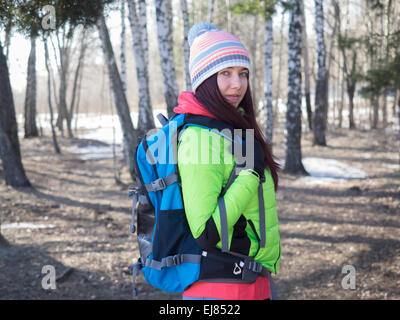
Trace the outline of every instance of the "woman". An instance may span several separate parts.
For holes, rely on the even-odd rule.
[[[202,22],[192,27],[189,33],[190,55],[190,70],[193,92],[181,92],[175,112],[180,113],[199,115],[215,119],[233,128],[254,133],[254,143],[249,150],[255,151],[252,155],[252,167],[243,169],[222,196],[221,191],[226,185],[236,162],[234,155],[226,146],[226,139],[217,133],[201,126],[189,126],[180,134],[178,148],[178,167],[181,180],[182,192],[187,220],[191,231],[198,244],[204,249],[221,248],[221,224],[219,198],[224,201],[229,239],[227,245],[230,252],[252,257],[270,272],[277,273],[281,252],[278,221],[275,202],[275,191],[278,186],[278,166],[271,154],[270,150],[256,121],[249,83],[250,63],[248,52],[240,41],[230,33],[218,30],[213,24]],[[183,299],[224,299],[237,300],[241,299],[260,300],[273,298],[271,277],[260,276],[252,283],[232,283],[228,281],[215,282],[197,281],[183,292]],[[265,228],[260,228],[261,220],[265,220]],[[239,267],[232,272],[242,272]]]

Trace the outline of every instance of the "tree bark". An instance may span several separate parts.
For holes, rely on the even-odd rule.
[[[273,123],[274,125],[273,116],[272,91],[272,82],[273,77],[272,73],[273,45],[273,28],[272,17],[269,17],[265,23],[265,69],[264,73],[265,85],[266,117],[266,138],[272,148],[273,130]]]
[[[315,104],[315,110],[313,122],[314,136],[313,143],[322,146],[326,146],[326,135],[327,119],[328,99],[327,95],[328,85],[328,75],[326,67],[326,52],[324,36],[324,23],[323,0],[315,0],[315,29],[317,37],[318,63],[318,71],[316,87]]]
[[[339,48],[342,54],[343,66],[343,70],[342,91],[343,93],[343,85],[346,81],[346,89],[348,97],[349,103],[349,129],[356,129],[354,118],[354,94],[356,85],[356,81],[355,76],[357,67],[356,63],[357,59],[357,49],[355,48],[352,49],[352,61],[351,70],[349,70],[348,61],[346,54],[346,49],[342,44]],[[338,10],[339,6],[336,0],[332,0],[333,4],[335,8],[335,14],[337,18],[338,26],[338,33],[340,36],[342,32],[340,10]],[[339,128],[342,124],[342,113],[344,101],[342,93],[341,106],[339,112]],[[347,38],[346,30],[344,37]]]
[[[352,68],[347,78],[347,89],[349,101],[349,128],[351,129],[355,129],[356,127],[354,119],[354,96],[356,85],[355,74],[356,70],[357,52],[356,50],[353,51],[352,64]]]
[[[145,4],[144,0],[140,0],[139,6],[140,8],[138,17],[135,0],[128,0],[129,14],[129,18],[133,41],[133,48],[135,57],[139,96],[139,105],[138,110],[139,114],[137,127],[140,135],[155,127],[149,87],[148,64],[148,59],[147,28],[145,25],[146,18],[145,11]]]
[[[354,112],[354,99],[355,87],[355,83],[349,83],[347,87],[347,90],[349,102],[349,129],[355,129]]]
[[[215,0],[209,0],[208,15],[208,21],[211,23],[213,23],[214,11]]]
[[[379,97],[377,94],[373,94],[371,100],[373,111],[372,123],[371,128],[373,129],[377,129],[379,120]]]
[[[29,187],[31,185],[27,177],[22,163],[18,135],[18,129],[16,119],[13,97],[9,76],[9,72],[6,60],[1,43],[0,44],[0,156],[3,166],[3,174],[7,185],[10,185],[14,187]]]
[[[293,8],[290,14],[289,36],[288,51],[288,97],[286,117],[286,149],[285,166],[284,171],[293,174],[307,175],[307,173],[302,163],[301,142],[301,112],[302,92],[301,61],[301,45],[302,36],[301,15],[300,0],[292,0],[291,3]]]
[[[76,95],[77,91],[78,83],[79,78],[82,71],[85,55],[87,47],[86,38],[86,30],[84,29],[82,33],[81,44],[80,52],[78,60],[78,64],[75,71],[73,86],[70,107],[68,112],[69,122],[69,126],[71,129],[71,124],[73,116],[74,116],[75,108]]]
[[[392,108],[392,114],[394,118],[396,114],[396,107],[398,96],[400,99],[400,89],[396,89],[394,92],[394,98]]]
[[[399,130],[398,134],[400,138],[400,93],[398,96],[398,108],[397,112],[398,118],[398,126]],[[399,165],[400,163],[400,156],[399,158]],[[400,88],[398,89],[399,91],[400,89]]]
[[[137,137],[133,125],[127,100],[123,88],[119,72],[116,64],[115,57],[109,35],[104,16],[101,15],[97,23],[100,38],[102,43],[102,47],[108,69],[110,81],[114,95],[114,99],[121,126],[121,130],[123,134],[123,141],[125,141],[129,157],[129,162],[130,172],[132,180],[135,180],[133,161],[134,152],[137,141]]]
[[[167,107],[168,117],[173,116],[173,108],[177,106],[178,88],[176,78],[173,49],[172,28],[171,5],[170,0],[155,0],[156,15],[158,35],[158,44],[160,53],[162,70],[164,83],[164,94]]]
[[[230,5],[230,0],[225,0],[226,4],[226,8],[227,16],[226,20],[227,22],[226,27],[228,32],[231,32],[231,19],[232,21],[231,17],[231,15],[232,17],[230,7],[231,3]]]
[[[276,115],[275,119],[278,119],[278,113],[280,101],[281,91],[280,93],[281,77],[282,73],[283,49],[283,44],[284,40],[283,35],[283,28],[285,19],[283,18],[285,17],[284,13],[282,13],[281,18],[280,37],[279,58],[279,62],[277,80],[276,92],[275,101],[275,107],[276,105],[275,111]]]
[[[52,104],[51,97],[51,73],[49,65],[49,56],[47,43],[47,39],[43,39],[45,51],[45,66],[47,71],[48,77],[47,81],[48,93],[48,103],[50,114],[50,122],[52,134],[53,143],[54,149],[57,154],[60,154],[61,152],[60,148],[57,141],[57,138],[55,130],[54,121],[54,117]]]
[[[70,64],[71,43],[73,38],[74,29],[72,27],[67,31],[64,25],[62,35],[62,44],[57,33],[58,52],[59,50],[60,62],[59,72],[60,80],[59,92],[58,113],[57,126],[63,133],[63,121],[66,119],[68,136],[72,139],[73,135],[71,125],[72,116],[68,112],[67,102],[66,95],[67,97],[68,76]]]
[[[251,44],[250,49],[251,47],[250,55],[251,53],[252,69],[252,74],[250,75],[251,81],[251,86],[253,102],[256,109],[256,115],[258,115],[259,109],[259,101],[257,83],[258,76],[257,57],[257,45],[259,41],[259,37],[257,35],[259,27],[259,18],[258,14],[257,14],[253,16],[253,32]]]
[[[339,114],[339,122],[338,127],[340,128],[342,127],[343,115],[344,100],[345,84],[345,73],[344,68],[342,68],[341,73],[341,83],[340,87],[341,87],[340,91],[340,95]]]
[[[309,129],[312,130],[312,117],[313,117],[311,104],[310,91],[310,83],[309,60],[307,34],[306,27],[306,23],[304,9],[304,3],[305,2],[301,1],[302,21],[302,25],[303,29],[302,34],[302,39],[303,43],[302,50],[304,64],[303,71],[304,69],[305,86],[304,84],[305,94],[305,98],[307,115],[308,125]]]
[[[121,33],[120,54],[121,74],[121,79],[124,91],[126,94],[126,28],[125,19],[126,15],[125,14],[125,0],[121,0]]]
[[[183,31],[184,35],[183,44],[184,57],[185,69],[185,78],[186,88],[187,92],[192,90],[190,73],[189,68],[190,47],[188,41],[188,34],[190,29],[189,26],[189,22],[187,4],[187,0],[181,0],[181,7],[183,23]]]
[[[38,131],[36,123],[36,97],[37,93],[36,86],[36,41],[35,37],[31,37],[31,49],[30,54],[28,59],[27,74],[27,82],[25,100],[24,111],[24,119],[25,117],[24,126],[24,138],[34,137],[38,137]]]

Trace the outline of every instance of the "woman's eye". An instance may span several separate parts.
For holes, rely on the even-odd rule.
[[[247,78],[248,77],[248,73],[246,72],[242,72],[241,75],[242,77],[246,77]]]

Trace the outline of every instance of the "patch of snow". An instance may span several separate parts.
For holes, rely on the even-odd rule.
[[[19,223],[15,223],[1,224],[1,228],[2,230],[9,229],[37,229],[54,228],[55,226],[51,224],[35,224],[27,222],[17,222]]]
[[[363,170],[357,167],[353,166],[347,164],[334,159],[317,158],[313,157],[308,157],[303,159],[303,164],[305,168],[311,177],[323,178],[346,179],[344,180],[353,179],[365,179],[367,175]]]
[[[343,162],[334,159],[330,159],[313,157],[307,157],[302,159],[303,164],[306,170],[309,174],[309,176],[302,177],[297,180],[298,181],[305,184],[327,184],[340,183],[348,180],[357,179],[364,179],[368,176],[363,170],[357,167],[349,165]],[[284,166],[284,160],[280,162],[282,169]]]
[[[87,129],[91,129],[90,132],[80,135],[79,134],[79,138],[94,139],[102,141],[108,144],[122,144],[122,140],[123,136],[119,120],[118,115],[80,115],[78,119],[78,128]],[[162,113],[165,117],[167,114],[164,109],[154,109],[153,114],[154,120],[156,127],[161,127],[157,118],[158,113]],[[131,115],[132,123],[137,124],[138,120],[138,112],[132,112]]]
[[[76,146],[72,147],[70,147],[67,149],[70,153],[78,155],[83,160],[96,160],[109,159],[113,158],[113,148],[112,144],[107,146],[89,146],[81,147],[81,148]],[[117,157],[121,154],[122,150],[122,148],[118,146],[115,146],[115,152]]]

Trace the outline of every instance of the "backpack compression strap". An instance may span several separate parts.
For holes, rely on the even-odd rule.
[[[228,184],[230,181],[230,185],[233,182],[234,178],[232,178],[233,172],[235,171],[235,167],[234,167],[230,176],[221,196],[218,199],[218,203],[220,215],[221,227],[221,245],[222,243],[221,251],[231,253],[229,250],[229,238],[228,234],[227,213],[225,203],[223,196],[228,188],[229,188]],[[265,180],[265,178],[260,179],[258,187],[259,209],[259,218],[261,238],[260,245],[261,248],[264,248],[266,243],[266,234],[265,236],[266,231],[265,212],[264,200],[263,191],[262,185]]]
[[[152,259],[147,259],[144,257],[140,257],[137,262],[129,266],[128,269],[132,272],[133,292],[132,290],[133,296],[137,296],[136,279],[137,275],[142,268],[145,267],[161,270],[164,267],[168,267],[177,266],[183,263],[201,263],[201,255],[189,254],[177,254],[179,255],[170,256],[166,257],[159,261]]]
[[[168,186],[176,182],[178,182],[178,176],[175,171],[167,176],[166,177],[157,179],[148,184],[145,184],[145,187],[148,192],[154,192],[159,191],[164,189]]]

